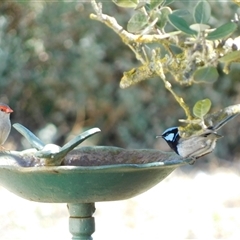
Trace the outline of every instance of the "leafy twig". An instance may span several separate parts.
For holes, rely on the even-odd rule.
[[[146,61],[142,55],[137,51],[136,52],[136,48],[138,48],[143,44],[158,42],[164,43],[165,42],[169,42],[169,38],[180,33],[180,31],[173,32],[170,34],[165,34],[161,35],[157,34],[151,35],[133,34],[123,29],[124,28],[120,25],[119,25],[115,18],[102,13],[102,7],[101,3],[96,3],[96,1],[95,0],[91,0],[91,3],[93,8],[96,13],[97,14],[90,14],[91,19],[99,21],[103,23],[117,33],[118,35],[127,46],[135,53],[136,57],[142,64],[146,64]]]
[[[156,51],[152,51],[152,58],[150,62],[146,60],[144,52],[143,51],[143,56],[141,55],[142,51],[138,51],[142,44],[158,42],[166,46],[170,45],[169,44],[169,38],[180,33],[179,31],[170,34],[156,35],[157,34],[150,35],[146,35],[134,34],[130,33],[123,29],[123,27],[119,25],[115,18],[102,13],[102,7],[101,3],[96,3],[96,0],[91,0],[92,6],[97,15],[91,13],[90,17],[91,19],[100,21],[109,27],[120,36],[123,42],[134,52],[136,57],[142,64],[142,66],[133,69],[127,72],[125,72],[123,78],[121,79],[120,86],[121,88],[125,88],[130,86],[141,81],[155,76],[159,76],[163,81],[167,90],[173,95],[176,100],[184,110],[186,115],[188,119],[192,119],[191,113],[188,107],[183,100],[183,98],[179,97],[173,90],[169,81],[166,80],[164,72],[168,71],[166,66],[163,65],[168,64],[165,59],[160,59],[159,57],[160,53],[156,55]]]

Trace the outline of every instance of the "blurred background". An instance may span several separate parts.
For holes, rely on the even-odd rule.
[[[124,71],[127,71],[139,65],[133,53],[125,46],[114,32],[99,22],[88,19],[92,11],[91,4],[80,1],[63,2],[1,1],[0,9],[0,100],[9,104],[14,111],[12,115],[12,122],[18,122],[26,126],[35,133],[48,141],[62,145],[70,138],[83,131],[92,127],[98,127],[103,131],[93,139],[93,144],[118,146],[125,148],[157,148],[165,150],[169,149],[166,143],[162,140],[156,140],[155,136],[162,133],[168,127],[179,125],[178,119],[185,117],[183,111],[170,94],[165,90],[164,85],[160,79],[151,79],[124,90],[119,88],[119,83]],[[169,79],[178,93],[184,98],[187,104],[192,107],[199,99],[210,98],[212,102],[212,111],[240,102],[239,95],[240,88],[239,79],[240,67],[236,64],[229,75],[222,75],[214,84],[198,84],[188,87],[181,86]],[[215,152],[220,163],[222,159],[232,161],[238,158],[237,143],[240,137],[240,131],[238,127],[240,118],[236,118],[220,131],[226,137],[221,139]],[[217,26],[232,19],[237,11],[235,4],[213,1],[212,6],[212,18],[211,22]],[[121,25],[125,26],[131,15],[131,11],[116,6],[110,2],[104,2],[104,11],[116,18]],[[19,134],[13,129],[8,142],[14,142],[15,148],[19,150],[26,147]],[[193,2],[186,5],[178,1],[172,5],[172,9],[192,8]],[[221,74],[221,66],[218,70]]]
[[[11,115],[12,123],[20,123],[27,127],[47,143],[50,142],[62,145],[81,132],[92,127],[98,127],[103,131],[83,144],[90,145],[106,145],[127,148],[153,148],[169,151],[167,144],[161,139],[156,140],[155,136],[162,133],[166,128],[178,125],[178,119],[185,117],[184,113],[173,98],[165,89],[161,79],[151,79],[124,90],[118,88],[123,72],[139,65],[133,54],[113,31],[100,23],[89,19],[92,9],[90,4],[82,1],[14,1],[2,0],[0,4],[0,101],[7,103],[15,112]],[[218,132],[224,136],[218,143],[214,153],[202,158],[193,166],[186,166],[175,172],[156,188],[132,200],[116,203],[99,203],[100,209],[96,214],[99,218],[106,216],[108,208],[115,209],[117,214],[96,223],[99,234],[98,239],[112,239],[113,236],[105,237],[106,229],[101,233],[101,228],[111,223],[113,218],[122,219],[121,225],[116,219],[116,224],[122,232],[125,236],[131,236],[135,239],[147,239],[141,236],[144,227],[139,222],[141,217],[151,224],[160,224],[165,228],[171,226],[172,230],[181,220],[179,215],[191,214],[185,224],[191,222],[193,212],[204,202],[204,208],[208,210],[206,198],[210,201],[213,208],[216,198],[221,200],[221,195],[212,196],[218,187],[225,186],[234,192],[238,174],[240,153],[239,149],[240,131],[239,127],[240,117],[236,117]],[[58,239],[70,239],[62,234],[67,233],[67,210],[65,206],[32,203],[14,196],[1,188],[1,202],[4,209],[0,208],[1,219],[0,232],[5,232],[4,239],[28,239],[30,220],[32,231],[39,232],[46,228],[47,234],[61,232]],[[188,87],[181,86],[171,81],[174,88],[185,100],[191,108],[199,99],[210,98],[212,102],[212,111],[231,105],[240,103],[240,80],[240,64],[233,64],[229,75],[223,74],[219,65],[220,78],[213,84],[198,84]],[[238,10],[236,5],[229,1],[211,1],[212,11],[212,23],[218,26],[232,19]],[[216,215],[215,209],[209,218],[213,220],[209,237],[215,238],[227,236],[224,232],[239,234],[240,218],[232,228],[219,232],[226,220],[224,210]],[[109,2],[103,2],[104,12],[115,17],[121,25],[125,26],[131,15],[131,10],[120,8]],[[30,147],[13,128],[5,147],[20,150]],[[201,238],[204,227],[197,230],[190,225],[190,230],[182,233],[178,239],[191,238]],[[166,208],[169,199],[157,194],[162,191],[164,195],[175,192],[171,199],[179,199],[180,195],[184,204],[173,207],[173,202]],[[171,5],[172,9],[187,8],[191,9],[192,5],[191,1],[178,1]],[[163,219],[164,209],[168,215],[171,210],[179,222],[173,223],[169,220],[166,225]],[[224,204],[227,199],[223,199],[222,209],[231,206],[237,207],[240,190],[235,197],[232,204]],[[190,183],[197,181],[204,184],[199,191]],[[226,219],[235,219],[236,211],[232,217],[228,211]],[[146,206],[151,205],[153,199],[155,208],[151,210]],[[204,216],[194,214],[195,218],[201,217],[204,223]],[[166,206],[157,210],[158,203]],[[226,198],[225,190],[218,189]],[[145,236],[151,231],[146,227]],[[216,174],[217,180],[210,184]],[[176,192],[176,187],[184,190]],[[160,239],[159,235],[150,239]],[[18,233],[13,236],[13,229]],[[232,193],[228,195],[231,201]],[[17,213],[20,207],[22,212]],[[190,193],[194,190],[194,195]]]

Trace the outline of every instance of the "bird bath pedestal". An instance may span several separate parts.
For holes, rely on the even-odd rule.
[[[19,196],[32,201],[52,203],[67,203],[70,216],[69,219],[69,230],[72,235],[72,239],[90,240],[92,235],[95,230],[95,224],[93,216],[95,209],[94,203],[104,201],[112,201],[128,199],[144,192],[156,185],[165,178],[180,165],[186,164],[186,161],[180,160],[175,153],[165,153],[155,150],[129,150],[112,147],[86,147],[71,151],[66,157],[63,163],[68,166],[53,166],[27,167],[19,166],[22,162],[14,156],[5,154],[0,157],[0,184],[12,192]],[[14,160],[14,164],[9,164]]]
[[[73,204],[75,203],[70,203],[69,205],[68,203],[68,208],[70,216],[69,219],[69,230],[72,235],[72,239],[90,240],[92,239],[91,235],[94,233],[95,229],[95,224],[94,217],[92,217],[92,216],[95,211],[95,207],[94,203],[79,203]]]

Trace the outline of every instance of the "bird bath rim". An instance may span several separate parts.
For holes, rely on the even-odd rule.
[[[176,160],[170,160],[163,162],[159,162],[139,163],[129,163],[109,164],[98,165],[80,166],[70,166],[66,165],[56,166],[39,166],[29,167],[25,166],[5,165],[0,165],[0,169],[4,168],[11,169],[15,169],[23,172],[36,171],[49,171],[58,170],[62,171],[69,170],[90,170],[110,169],[127,168],[142,168],[159,167],[157,168],[166,167],[171,167],[175,166],[176,167],[184,165],[189,163],[189,160],[182,160],[178,159]]]

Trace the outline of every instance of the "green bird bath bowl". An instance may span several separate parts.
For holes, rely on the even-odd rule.
[[[65,157],[64,166],[50,166],[30,167],[22,166],[24,161],[19,159],[15,156],[4,154],[0,157],[0,184],[10,191],[21,197],[32,201],[54,203],[67,203],[70,215],[69,222],[69,229],[74,239],[90,240],[92,234],[95,230],[94,219],[92,216],[95,210],[94,203],[102,201],[112,201],[128,199],[144,192],[151,188],[160,182],[179,166],[188,163],[180,159],[173,153],[165,153],[155,150],[129,150],[112,147],[84,147],[72,151]]]
[[[84,203],[106,201],[113,201],[127,199],[133,197],[146,191],[156,185],[173,171],[177,166],[164,166],[158,163],[151,163],[147,164],[128,164],[91,167],[68,166],[50,167],[32,167],[28,168],[4,166],[0,167],[0,184],[12,192],[21,197],[32,201],[52,203]]]

